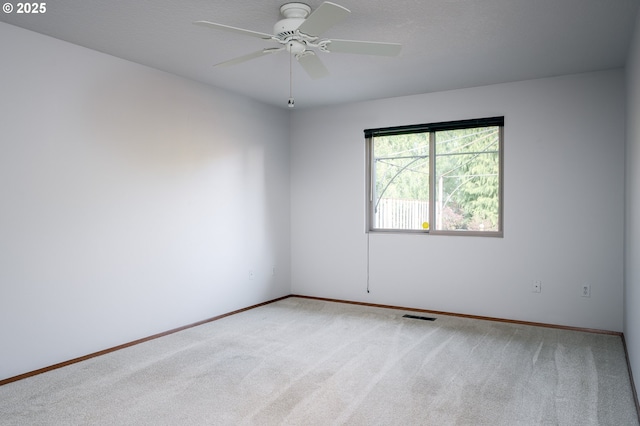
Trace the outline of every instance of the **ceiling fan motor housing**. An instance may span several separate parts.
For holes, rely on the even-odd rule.
[[[278,37],[282,38],[293,35],[298,28],[310,14],[311,10],[310,6],[305,4],[295,2],[297,3],[287,3],[281,6],[280,11],[284,18],[275,24],[273,33]]]
[[[306,20],[302,18],[286,18],[277,22],[274,26],[274,30],[273,32],[277,37],[282,38],[294,35],[299,26]]]

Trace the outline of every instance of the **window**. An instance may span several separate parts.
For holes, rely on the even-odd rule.
[[[480,119],[365,130],[368,165],[368,230],[415,232],[462,235],[502,236],[502,169],[504,116]]]

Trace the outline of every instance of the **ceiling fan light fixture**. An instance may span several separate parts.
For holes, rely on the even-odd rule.
[[[288,52],[289,52],[295,55],[300,55],[304,53],[305,53],[306,47],[307,46],[303,43],[295,40],[290,40],[287,44],[286,48]]]

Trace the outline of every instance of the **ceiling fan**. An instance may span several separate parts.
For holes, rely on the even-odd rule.
[[[206,21],[197,21],[193,24],[223,30],[247,36],[274,41],[281,47],[268,48],[216,64],[215,66],[228,66],[237,64],[266,55],[283,51],[288,51],[298,62],[311,78],[316,79],[327,76],[329,72],[313,49],[328,53],[334,52],[386,56],[397,56],[402,48],[401,44],[391,43],[320,38],[321,34],[342,20],[351,13],[347,8],[330,2],[323,2],[312,14],[310,6],[303,3],[294,2],[285,4],[280,7],[280,13],[285,17],[274,25],[273,34],[269,34]]]

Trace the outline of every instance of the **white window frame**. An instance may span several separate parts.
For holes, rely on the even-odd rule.
[[[504,117],[491,117],[485,118],[425,124],[391,127],[365,130],[366,154],[366,191],[367,196],[366,219],[366,232],[406,233],[421,234],[468,236],[497,237],[503,237],[504,209]],[[373,138],[377,136],[386,136],[415,133],[429,133],[429,220],[435,223],[436,212],[435,205],[436,184],[434,176],[436,170],[435,133],[444,130],[455,130],[481,127],[499,127],[499,148],[498,231],[457,230],[438,230],[433,227],[421,230],[417,229],[401,229],[375,228],[375,203],[373,167]]]

